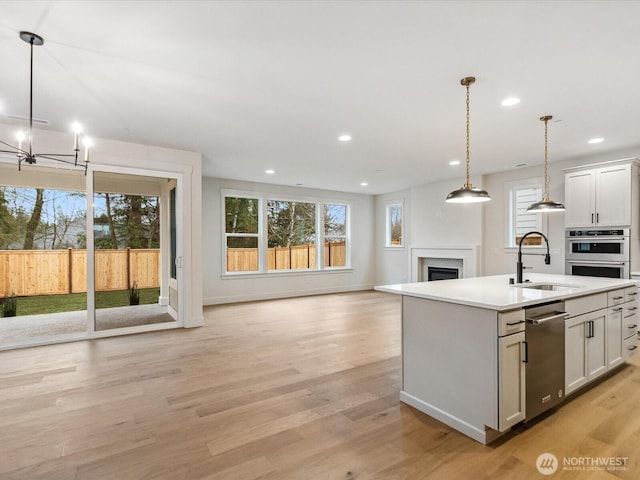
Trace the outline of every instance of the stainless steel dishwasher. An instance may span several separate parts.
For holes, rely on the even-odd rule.
[[[525,330],[526,408],[525,422],[532,419],[548,409],[557,405],[564,400],[565,367],[565,319],[568,315],[564,309],[564,302],[557,301],[548,303],[525,307]]]

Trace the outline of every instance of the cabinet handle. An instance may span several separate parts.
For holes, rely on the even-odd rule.
[[[613,308],[613,311],[620,311],[624,308],[621,307],[617,307],[619,308]]]
[[[631,311],[637,310],[638,307],[629,307],[628,310]]]
[[[507,322],[506,325],[509,326],[513,326],[524,323],[526,322],[523,320],[521,321],[511,323]]]
[[[591,217],[591,223],[594,223],[594,215],[592,212]]]
[[[586,338],[593,338],[594,336],[594,322],[592,321],[588,321],[587,324],[588,325],[587,336]]]
[[[625,298],[621,296],[615,296],[617,297],[613,297],[612,296],[613,300],[617,300]]]
[[[633,329],[637,327],[637,325],[635,324],[634,325],[630,325],[629,324],[628,329]]]
[[[599,221],[599,213],[596,213],[596,223],[600,222]]]
[[[631,292],[626,295],[633,296],[634,296],[638,294],[637,292]]]
[[[528,363],[528,342],[526,341],[521,342],[524,344],[524,356],[523,363]]]
[[[634,350],[638,348],[637,346],[631,346],[633,347],[628,347],[629,352],[630,351]]]

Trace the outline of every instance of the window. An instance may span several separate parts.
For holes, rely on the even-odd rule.
[[[347,264],[346,253],[347,255],[347,206],[339,204],[324,204],[324,267],[345,267]]]
[[[537,213],[527,212],[527,208],[532,204],[542,199],[542,188],[541,184],[542,180],[534,179],[534,180],[515,182],[509,185],[509,196],[508,209],[509,227],[507,235],[507,247],[518,247],[520,241],[523,235],[532,231],[538,231],[544,233],[543,217],[541,213]],[[542,237],[535,235],[531,235],[526,238],[522,246],[542,246]]]
[[[267,207],[268,251],[268,270],[295,270],[315,268],[316,212],[316,203],[309,203],[273,200],[268,200]],[[315,248],[311,253],[311,246]]]
[[[403,207],[402,203],[392,203],[387,205],[386,210],[386,240],[385,247],[403,247]]]
[[[247,196],[223,192],[225,225],[224,232],[226,247],[226,273],[263,273],[289,271],[313,271],[337,268],[349,268],[348,234],[349,206],[345,204],[325,202],[303,198],[298,200],[274,198],[266,195]]]
[[[226,270],[229,272],[258,271],[259,267],[258,256],[259,234],[259,199],[255,198],[235,197],[225,197],[225,233],[226,255]]]

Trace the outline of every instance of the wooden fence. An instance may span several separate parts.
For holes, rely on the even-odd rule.
[[[267,249],[268,270],[290,270],[316,268],[316,245],[301,245],[288,247],[273,247]],[[254,248],[227,248],[227,271],[231,272],[244,271],[258,271],[258,250]],[[346,266],[346,243],[325,243],[324,248],[324,267]]]
[[[0,296],[14,292],[18,296],[77,293],[86,292],[87,285],[86,250],[67,249],[69,250],[0,250]],[[127,288],[136,281],[139,288],[159,287],[160,281],[160,249],[131,249],[117,250],[95,250],[95,291],[123,290]]]

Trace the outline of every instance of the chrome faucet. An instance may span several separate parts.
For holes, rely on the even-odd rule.
[[[525,267],[522,263],[522,244],[525,238],[530,235],[535,234],[540,235],[545,241],[547,249],[547,253],[543,256],[546,258],[544,260],[545,264],[549,265],[551,260],[549,250],[549,242],[547,238],[543,233],[535,231],[531,231],[522,236],[520,240],[519,245],[517,261],[517,284],[523,283],[523,270],[531,267]],[[534,253],[525,253],[525,255],[543,255]]]

